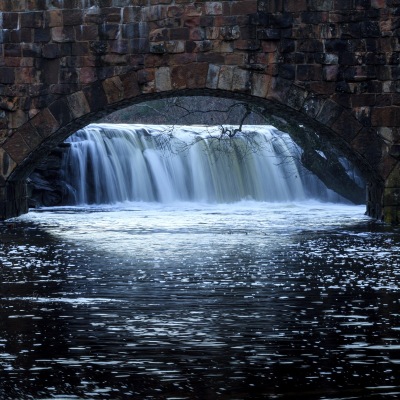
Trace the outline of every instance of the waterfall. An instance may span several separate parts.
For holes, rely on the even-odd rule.
[[[235,202],[245,199],[270,202],[300,201],[311,197],[331,201],[337,200],[338,196],[329,191],[320,181],[302,168],[298,160],[299,151],[288,135],[280,132],[271,126],[245,126],[241,132],[230,138],[226,135],[222,139],[220,127],[188,126],[171,127],[158,125],[92,124],[78,131],[68,139],[70,147],[63,161],[67,184],[69,188],[69,204],[106,204],[130,201],[157,202],[166,203],[184,201],[218,203]]]

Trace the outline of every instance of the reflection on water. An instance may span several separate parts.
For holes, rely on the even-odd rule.
[[[292,205],[243,203],[234,205],[206,205],[154,206],[135,204],[119,209],[58,209],[33,212],[12,222],[0,224],[0,399],[237,399],[298,398],[302,395],[309,399],[396,398],[400,395],[400,231],[372,221],[363,216],[363,208],[312,203]]]

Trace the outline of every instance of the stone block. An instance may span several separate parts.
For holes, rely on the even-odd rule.
[[[124,97],[124,87],[122,82],[120,78],[118,77],[114,77],[106,79],[105,79],[102,83],[104,91],[106,95],[108,103],[110,104],[115,103],[123,99]]]
[[[260,49],[261,45],[260,41],[258,40],[244,40],[240,39],[234,41],[234,48],[232,45],[232,51],[233,53],[234,49],[240,50],[251,51],[256,51]]]
[[[174,89],[185,89],[187,86],[187,80],[186,82],[187,74],[187,66],[175,66],[171,68],[171,72],[170,77],[171,87]]]
[[[167,53],[167,48],[166,50],[165,42],[151,42],[149,43],[150,47],[149,49],[150,53],[161,54]]]
[[[9,44],[4,44],[4,57],[21,57],[22,53],[22,49],[21,44],[17,43],[7,43]]]
[[[256,0],[241,0],[237,1],[232,1],[230,5],[230,9],[231,15],[246,15],[256,13],[258,8],[258,5]]]
[[[203,13],[203,8],[199,3],[195,3],[191,2],[191,3],[185,5],[184,14],[187,16],[201,16]]]
[[[340,114],[332,124],[331,127],[338,135],[344,138],[347,142],[351,142],[357,135],[361,130],[363,126],[349,111],[345,111]]]
[[[371,125],[377,127],[395,127],[400,126],[400,107],[396,106],[391,106],[389,107],[374,107],[371,112]]]
[[[62,15],[63,25],[65,26],[69,26],[69,25],[73,26],[77,26],[82,24],[84,20],[84,10],[82,9],[73,9],[71,10],[62,10]]]
[[[204,23],[201,23],[202,19],[201,21],[200,17],[194,16],[190,17],[185,17],[184,19],[183,26],[188,28],[192,28],[202,26],[204,26]]]
[[[316,94],[309,94],[303,104],[302,110],[305,114],[312,118],[316,117],[320,111],[323,103],[323,100],[315,95]]]
[[[25,12],[20,14],[19,21],[19,27],[22,28],[39,28],[44,26],[44,16],[43,12],[37,12],[31,11],[29,12]]]
[[[280,40],[281,38],[281,29],[265,28],[261,29],[258,29],[257,32],[257,38],[259,38],[261,40]]]
[[[227,54],[223,57],[224,61],[223,61],[225,65],[233,65],[241,67],[247,64],[247,55],[243,53],[230,53],[228,54]]]
[[[183,53],[185,50],[185,41],[181,40],[171,40],[165,42],[165,48],[167,53],[171,53],[174,54],[179,53]]]
[[[155,69],[153,68],[148,68],[140,70],[139,70],[137,74],[137,81],[142,92],[143,93],[150,93],[155,91]]]
[[[106,107],[108,103],[107,98],[105,93],[101,82],[97,81],[86,87],[83,90],[83,91],[90,109],[90,112],[94,112],[102,110]]]
[[[317,52],[314,57],[316,63],[318,63],[328,65],[337,65],[339,61],[338,59],[338,55],[336,54],[329,53],[323,52],[324,53]]]
[[[15,79],[15,70],[12,68],[4,67],[0,67],[0,84],[10,84],[14,83]]]
[[[50,59],[58,58],[59,57],[61,53],[59,45],[55,43],[47,43],[42,46],[42,57]]]
[[[116,53],[114,54],[110,54],[111,57],[114,57],[116,62],[113,63],[117,64],[125,63],[126,66],[126,57],[121,56],[129,53],[129,43],[127,40],[123,40],[119,39],[121,40],[117,40],[111,41],[109,48],[111,53]],[[114,55],[117,54],[118,56]]]
[[[48,59],[42,58],[37,60],[35,65],[41,73],[41,78],[43,83],[49,84],[58,83],[60,77],[60,59]]]
[[[158,29],[150,30],[149,37],[150,42],[156,42],[169,40],[170,36],[169,35],[169,29],[164,28],[160,28]]]
[[[187,12],[188,10],[182,5],[172,5],[168,7],[166,12],[168,17],[171,18],[181,18],[184,14],[188,15]]]
[[[69,26],[67,27],[61,26],[63,27],[55,27],[50,29],[51,36],[51,40],[54,42],[58,43],[75,42],[76,38],[75,37],[75,30],[73,26]],[[50,40],[50,38],[46,41],[46,42]]]
[[[124,38],[130,39],[137,38],[145,38],[147,39],[149,35],[149,24],[144,22],[137,22],[135,23],[131,23],[122,25],[121,30],[123,39]]]
[[[324,53],[325,52],[324,45],[322,41],[317,39],[302,39],[297,41],[296,46],[296,51],[301,52]]]
[[[373,8],[380,9],[385,9],[387,5],[386,4],[386,0],[371,0],[371,5]]]
[[[298,111],[301,110],[305,102],[308,95],[308,92],[304,89],[296,85],[291,85],[287,95],[287,104],[289,107]]]
[[[20,163],[27,158],[31,150],[24,140],[20,133],[16,132],[2,145],[3,149],[7,152],[14,161],[19,164]]]
[[[319,65],[308,64],[310,65],[297,65],[296,70],[296,79],[300,81],[320,81],[322,78],[322,67]]]
[[[231,66],[227,66],[223,65],[220,69],[217,87],[219,89],[226,90],[230,90],[232,89],[232,85],[234,69],[235,67]]]
[[[41,137],[45,138],[49,136],[57,130],[59,129],[60,125],[54,116],[53,116],[48,108],[46,108],[32,118],[31,123]]]
[[[171,40],[188,40],[189,38],[189,28],[185,27],[180,27],[178,28],[173,28],[169,30],[169,35]]]
[[[2,28],[5,29],[16,29],[18,28],[19,18],[19,13],[13,12],[3,12],[2,15]]]
[[[325,66],[323,67],[322,76],[323,80],[330,82],[334,82],[337,81],[339,70],[339,66],[337,65],[328,65],[330,66]]]
[[[306,0],[284,0],[284,10],[287,12],[293,12],[298,13],[304,11],[306,11],[308,6],[308,1]]]
[[[189,33],[189,40],[196,41],[200,41],[206,39],[206,33],[204,29],[200,27],[193,27],[195,28],[190,28]]]
[[[73,117],[68,106],[67,100],[64,98],[59,98],[61,99],[56,100],[49,105],[49,110],[54,117],[57,121],[59,123],[60,127],[64,126],[70,122],[73,118]]]
[[[140,90],[138,82],[137,73],[133,71],[130,72],[125,74],[120,77],[124,90],[124,96],[127,100],[128,99],[135,97],[139,94],[140,94]]]
[[[98,40],[99,36],[98,26],[96,25],[79,25],[74,27],[75,33],[75,37],[77,41],[93,41]]]
[[[51,28],[54,27],[58,26],[59,27],[63,25],[62,11],[60,10],[49,10],[45,12],[45,26],[47,26]]]
[[[258,10],[263,12],[267,12],[272,13],[285,11],[284,10],[283,4],[284,0],[260,0],[258,6]]]
[[[159,5],[155,5],[153,6],[147,7],[143,7],[141,10],[141,20],[145,22],[161,20],[166,19],[168,7],[167,6]]]
[[[208,15],[222,15],[223,13],[223,9],[222,2],[206,2],[205,7],[205,14]]]
[[[120,30],[120,25],[118,24],[104,24],[100,26],[99,27],[99,39],[102,40],[116,40]]]
[[[200,58],[198,58],[197,54],[193,53],[179,53],[175,54],[171,54],[168,61],[164,59],[166,58],[162,57],[162,62],[159,62],[159,64],[165,63],[165,65],[173,66],[176,65],[181,65],[188,64],[196,62],[196,61],[201,62],[207,61],[208,60],[203,60]]]
[[[28,119],[28,114],[24,111],[20,109],[18,109],[8,114],[8,127],[11,129],[15,129],[23,125]]]
[[[257,97],[266,98],[270,88],[272,77],[269,75],[261,73],[255,72],[251,74],[251,93],[252,95]]]
[[[247,70],[241,69],[243,68],[236,67],[233,72],[232,85],[232,90],[234,91],[248,92],[251,88],[250,72]]]
[[[215,50],[214,46],[214,42],[210,40],[188,40],[185,44],[185,51],[188,53],[201,53],[206,51]]]
[[[206,87],[212,89],[216,89],[218,85],[218,80],[220,71],[220,67],[218,65],[210,64],[208,68],[207,79],[206,83]]]
[[[222,55],[217,53],[209,52],[199,52],[201,53],[190,54],[190,55],[195,57],[195,60],[197,60],[197,62],[205,62],[209,64],[218,65],[222,63],[223,64],[228,64],[230,63],[226,62],[228,55]]]
[[[129,45],[130,51],[131,53],[135,53],[144,54],[150,51],[150,44],[148,40],[148,39],[139,38],[137,39],[133,39],[129,41]]]
[[[29,147],[32,150],[34,150],[42,143],[43,139],[38,133],[34,127],[28,122],[29,123],[26,123],[18,129],[18,133],[22,136],[25,142]]]
[[[291,64],[282,64],[278,65],[278,72],[279,76],[286,79],[293,80],[295,79],[296,71],[296,66]]]
[[[155,87],[158,92],[168,91],[172,89],[171,78],[171,71],[169,67],[161,67],[156,70],[155,75]]]
[[[345,109],[330,99],[321,101],[321,106],[317,115],[316,116],[316,120],[326,126],[331,127],[336,121],[340,116]]]
[[[189,64],[186,66],[186,74],[187,88],[190,89],[204,88],[206,85],[208,73],[208,63],[198,63],[193,66]]]

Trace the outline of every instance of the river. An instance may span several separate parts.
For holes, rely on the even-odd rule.
[[[135,202],[111,206],[67,207],[33,210],[28,214],[0,224],[0,398],[4,400],[45,399],[262,399],[288,398],[331,399],[399,398],[400,394],[400,231],[364,217],[364,207],[310,201],[277,203],[248,201],[228,204],[185,202],[167,204]]]

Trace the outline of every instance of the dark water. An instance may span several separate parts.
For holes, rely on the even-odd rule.
[[[336,206],[311,203],[291,205],[245,203],[228,206],[183,205],[174,207],[135,204],[123,209],[63,209],[34,212],[0,226],[0,399],[263,399],[286,398],[328,399],[399,398],[400,391],[400,231],[363,217],[363,207]]]

